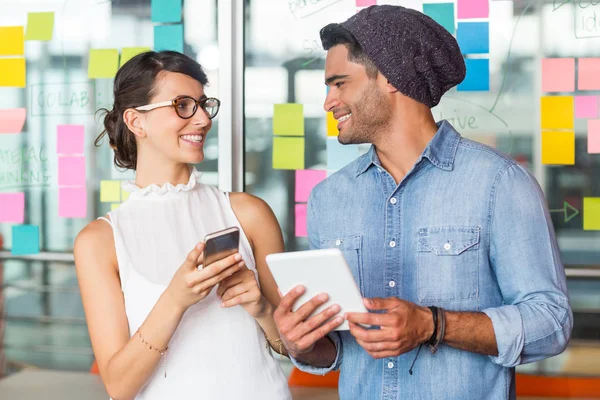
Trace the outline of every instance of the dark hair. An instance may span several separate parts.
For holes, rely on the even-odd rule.
[[[363,65],[369,78],[374,79],[376,78],[379,71],[378,69],[369,57],[365,53],[357,40],[351,32],[341,24],[337,23],[332,23],[327,25],[320,30],[320,36],[323,47],[326,51],[337,45],[344,45],[348,51],[348,60],[359,64]]]
[[[135,56],[125,63],[117,72],[114,82],[114,104],[112,110],[102,108],[98,110],[104,113],[104,129],[94,142],[97,147],[101,144],[104,136],[108,136],[110,145],[114,152],[114,162],[117,167],[135,170],[137,161],[137,148],[134,135],[128,128],[123,119],[123,114],[126,109],[147,105],[155,93],[156,76],[163,71],[182,73],[191,77],[196,80],[204,86],[209,82],[201,66],[191,58],[183,54],[172,51],[162,51],[158,52],[148,51]]]

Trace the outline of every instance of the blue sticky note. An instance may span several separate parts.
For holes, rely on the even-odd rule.
[[[342,168],[351,162],[359,156],[357,145],[343,145],[339,143],[337,137],[329,137],[327,140],[327,170],[330,172],[334,172]]]
[[[175,25],[160,25],[154,26],[154,51],[171,50],[183,53],[184,44],[183,41],[183,24],[177,24]]]
[[[467,70],[465,79],[457,88],[458,91],[489,91],[490,84],[489,69],[489,59],[465,59],[466,68]]]
[[[423,13],[427,15],[449,31],[453,35],[455,32],[455,22],[454,3],[437,3],[435,4],[423,4]]]
[[[462,54],[485,54],[489,53],[489,22],[459,22],[457,30],[457,40]]]
[[[181,22],[182,16],[182,0],[151,0],[151,18],[152,22],[166,23]]]
[[[12,249],[11,253],[14,255],[24,255],[37,254],[40,252],[39,243],[39,227],[32,225],[16,225],[12,227]]]

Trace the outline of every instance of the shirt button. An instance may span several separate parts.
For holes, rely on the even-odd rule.
[[[452,246],[451,245],[450,243],[446,243],[444,246],[445,251],[446,250],[450,250]]]
[[[390,201],[391,204],[395,204],[397,203],[397,199],[395,198],[391,198]]]
[[[389,369],[392,369],[394,367],[394,363],[392,362],[388,362],[387,366],[388,366]]]
[[[394,241],[390,241],[389,244],[390,247],[394,247],[396,246],[396,242]]]
[[[391,280],[389,283],[390,288],[391,287],[395,287],[396,283],[395,285],[395,281]]]
[[[337,245],[335,246],[340,246],[341,244],[341,240],[337,239],[339,240],[336,240],[335,244]]]

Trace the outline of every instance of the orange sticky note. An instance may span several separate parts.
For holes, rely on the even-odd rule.
[[[0,26],[0,55],[5,56],[24,55],[24,31],[23,26]]]
[[[0,79],[0,87],[25,87],[26,83],[26,65],[25,58],[0,58]]]
[[[559,165],[575,165],[575,136],[574,132],[558,132],[548,131],[546,132],[542,132],[542,164]]]

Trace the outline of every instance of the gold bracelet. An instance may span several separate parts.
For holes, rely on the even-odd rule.
[[[160,355],[162,358],[164,355],[164,376],[166,379],[167,375],[167,356],[168,346],[163,350],[158,349],[154,347],[144,339],[139,329],[138,329],[136,333],[136,334],[140,339],[143,344],[147,346],[149,350],[157,351]]]
[[[281,337],[272,341],[271,340],[265,333],[265,337],[267,341],[266,346],[267,350],[269,348],[269,344],[273,345],[276,344],[278,345],[278,354],[285,356],[285,355],[283,351],[283,345]]]

